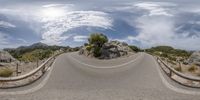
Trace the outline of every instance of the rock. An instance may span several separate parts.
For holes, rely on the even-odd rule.
[[[101,51],[101,57],[99,58],[106,59],[110,59],[119,57],[127,55],[129,52],[133,52],[132,51],[129,47],[127,43],[123,42],[116,41],[112,41],[107,43],[106,43],[102,46]]]
[[[16,60],[16,59],[11,56],[7,51],[0,51],[0,64],[1,62],[8,63],[9,63]]]
[[[90,51],[86,49],[85,45],[84,47],[83,47],[79,50],[79,54],[82,55],[84,55],[88,57],[94,57],[93,51],[95,50],[93,49],[90,50]]]
[[[99,52],[100,52],[100,57],[97,58],[104,59],[110,59],[119,57],[128,55],[131,51],[133,53],[132,49],[130,48],[129,47],[127,43],[123,42],[115,41],[110,41],[112,42],[104,43]],[[82,55],[84,55],[88,57],[94,57],[94,53],[95,49],[93,48],[89,50],[87,50],[87,46],[82,47],[79,51],[79,54]],[[95,45],[91,45],[94,47],[95,47]]]
[[[195,64],[200,66],[200,51],[197,51],[193,53],[190,57],[188,61],[189,64]]]

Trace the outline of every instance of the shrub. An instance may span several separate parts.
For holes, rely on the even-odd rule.
[[[182,72],[181,67],[175,67],[174,69],[177,71],[181,72],[181,70]]]
[[[93,52],[95,57],[97,57],[101,56],[100,48],[101,49],[100,47],[94,47],[94,51]]]
[[[178,60],[174,57],[168,56],[169,61],[170,60],[175,61]]]
[[[0,68],[0,77],[10,77],[13,73],[13,72],[10,68],[4,67],[2,68]]]
[[[92,33],[88,39],[89,43],[92,44],[93,44],[99,47],[102,47],[103,44],[107,42],[108,42],[108,38],[103,34],[99,33],[94,33],[93,35]]]
[[[188,71],[193,72],[198,69],[197,68],[195,65],[192,65],[188,70]]]
[[[138,47],[131,45],[128,46],[134,51],[137,52],[141,51]]]
[[[87,45],[86,48],[86,50],[91,51],[91,50],[93,46],[89,45]]]
[[[45,50],[41,49],[38,49],[34,50],[34,51],[23,54],[20,60],[22,61],[29,62],[33,62],[38,60],[42,60],[46,58],[49,58],[53,53],[53,51],[49,49]]]
[[[173,65],[176,65],[176,63],[171,60],[166,60]]]
[[[159,56],[167,58],[168,56],[168,54],[164,53],[163,53]]]
[[[88,43],[84,43],[84,46],[88,46]]]

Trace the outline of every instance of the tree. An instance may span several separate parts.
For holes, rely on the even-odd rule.
[[[133,51],[138,52],[142,50],[136,46],[130,45],[129,46]]]
[[[108,42],[108,40],[107,36],[103,35],[105,34],[97,33],[93,33],[93,35],[92,33],[88,39],[89,44],[93,44],[98,47],[102,47],[103,44],[107,42]]]
[[[93,33],[93,35],[92,33],[88,39],[89,44],[87,44],[86,49],[89,51],[93,52],[94,56],[97,57],[101,56],[101,47],[102,47],[104,43],[108,42],[108,40],[107,36],[103,35],[105,34],[97,33]]]

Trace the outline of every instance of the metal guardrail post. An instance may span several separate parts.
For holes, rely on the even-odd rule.
[[[44,68],[43,66],[42,70],[43,75],[45,73],[46,65],[44,65]]]
[[[16,69],[16,76],[18,76],[18,66],[19,66],[17,62]]]
[[[180,60],[179,63],[180,71],[182,71],[182,66]]]
[[[170,69],[169,72],[170,70],[169,75],[171,79],[172,76],[172,71]]]
[[[4,78],[5,77],[0,77],[0,82],[3,83],[9,82],[13,82],[25,79],[32,76],[33,75],[40,71],[42,71],[42,75],[39,77],[37,78],[40,78],[47,70],[52,64],[56,58],[58,56],[63,53],[65,52],[61,52],[61,53],[53,55],[53,56],[49,58],[36,68],[34,69],[28,73],[21,75],[12,77]],[[1,85],[0,88],[1,89],[3,88],[4,89],[17,87],[24,86],[24,84],[21,84],[23,85],[12,86],[8,86],[8,87]],[[18,75],[18,71],[19,63],[15,63],[17,64],[16,67],[16,74]],[[29,84],[30,83],[25,83],[25,84]],[[34,81],[37,80],[36,78]],[[50,62],[50,66],[49,64]]]
[[[163,71],[167,74],[168,74],[168,75],[171,79],[179,84],[187,87],[196,88],[200,88],[200,86],[192,85],[185,84],[180,82],[173,78],[172,79],[172,75],[173,73],[178,76],[189,81],[200,82],[200,78],[199,77],[195,77],[184,75],[184,74],[177,71],[166,64],[167,63],[163,61],[158,57],[156,57],[159,65]],[[162,63],[163,65],[163,66],[169,70],[169,74],[167,71],[162,68]]]

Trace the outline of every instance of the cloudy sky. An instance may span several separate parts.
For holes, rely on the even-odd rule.
[[[117,40],[129,43],[129,44],[136,45],[142,48],[146,48],[159,45],[167,45],[182,49],[193,50],[200,50],[200,1],[196,0],[150,0],[146,1],[138,0],[95,0],[33,0],[0,0],[0,48],[6,48],[15,47],[23,45],[29,45],[38,42],[42,42],[51,45],[68,45],[73,47],[81,45],[85,42],[87,42],[87,38],[89,34],[98,32],[106,34],[111,40]]]

